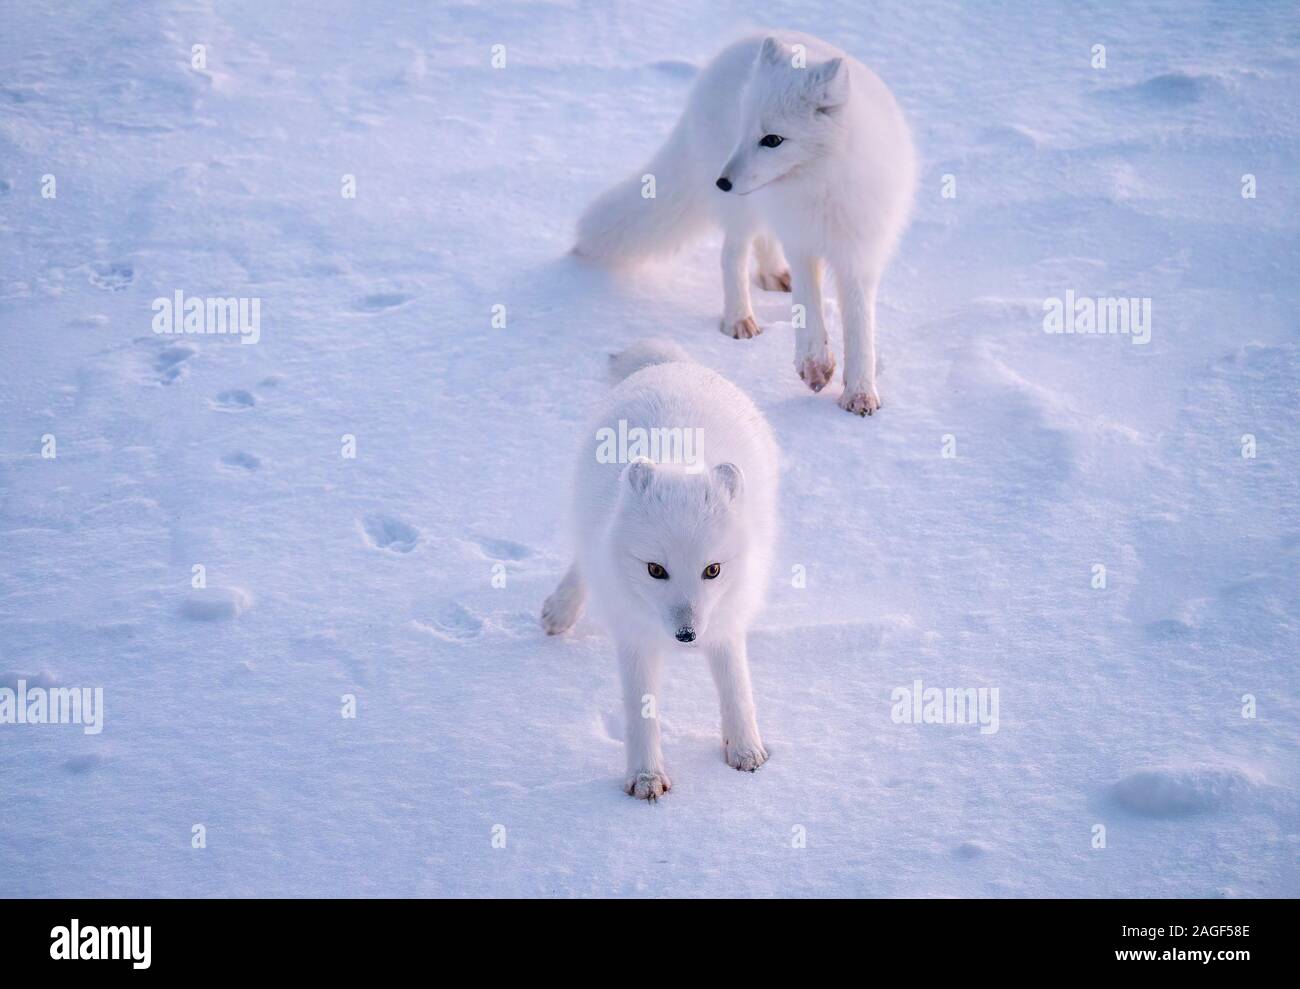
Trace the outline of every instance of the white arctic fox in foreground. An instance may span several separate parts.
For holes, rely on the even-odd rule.
[[[751,306],[747,277],[751,242],[756,248],[759,284],[766,289],[792,290],[795,306],[795,369],[815,392],[832,380],[835,364],[822,312],[822,276],[827,264],[835,275],[843,318],[845,346],[843,409],[868,416],[881,407],[876,385],[875,306],[879,279],[908,219],[915,182],[915,159],[907,123],[887,86],[854,58],[811,36],[782,31],[779,36],[744,40],[726,49],[704,69],[668,142],[640,173],[603,193],[580,219],[576,253],[609,264],[630,262],[675,249],[712,218],[725,230],[722,258],[724,297],[722,332],[741,339],[760,333]],[[643,175],[654,175],[655,197],[644,197]]]
[[[564,632],[574,624],[589,595],[593,612],[615,638],[623,687],[627,773],[624,790],[636,797],[653,800],[671,788],[661,750],[657,707],[662,661],[667,653],[680,660],[706,654],[720,696],[722,740],[727,764],[751,772],[769,758],[758,731],[746,656],[746,630],[761,605],[775,537],[778,450],[769,425],[746,395],[719,375],[692,362],[673,344],[652,340],[613,357],[611,372],[622,381],[605,398],[582,445],[576,471],[571,523],[577,560],[543,606],[542,623],[549,635]],[[611,437],[632,438],[624,457],[612,457]],[[656,456],[636,457],[637,450],[654,452]]]

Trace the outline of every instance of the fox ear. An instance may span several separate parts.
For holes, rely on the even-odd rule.
[[[808,84],[812,99],[819,111],[826,111],[839,106],[846,102],[848,97],[849,75],[843,64],[843,58],[837,57],[810,68]]]
[[[624,469],[622,473],[623,480],[629,491],[638,495],[643,494],[649,487],[654,477],[655,465],[648,459],[640,457],[631,461]]]
[[[712,471],[712,477],[717,488],[727,497],[728,501],[734,501],[742,491],[744,483],[743,473],[739,467],[733,463],[728,462],[715,466]]]
[[[760,58],[763,62],[775,65],[784,63],[788,65],[793,52],[783,43],[774,37],[770,36],[764,39],[760,53]]]

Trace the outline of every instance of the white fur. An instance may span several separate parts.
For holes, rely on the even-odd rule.
[[[662,661],[695,662],[707,656],[719,694],[724,757],[731,767],[753,771],[768,758],[757,725],[746,656],[746,630],[762,604],[775,538],[778,452],[770,427],[746,394],[715,373],[694,363],[658,361],[681,353],[675,346],[650,342],[614,358],[613,365],[634,372],[606,396],[583,437],[575,475],[571,524],[576,560],[542,609],[542,623],[549,635],[565,632],[577,619],[585,602],[615,639],[623,686],[627,767],[625,790],[638,798],[655,799],[671,787],[663,759],[657,715]],[[602,463],[597,455],[597,430],[617,427],[621,419],[630,428],[698,429],[701,445],[692,464],[658,462]],[[656,562],[668,572],[668,580],[654,579],[647,564]],[[702,576],[713,562],[722,564],[715,580]],[[694,630],[694,642],[678,641],[686,628]]]
[[[915,156],[906,120],[886,85],[861,63],[818,38],[785,31],[776,36],[750,38],[725,49],[701,72],[682,116],[663,148],[641,172],[605,192],[589,207],[579,223],[576,253],[608,264],[624,264],[676,249],[712,221],[723,227],[723,332],[742,339],[759,333],[749,298],[748,269],[751,246],[757,254],[759,283],[766,288],[792,287],[794,304],[803,306],[805,326],[796,326],[795,369],[816,392],[831,380],[835,366],[823,315],[822,280],[827,266],[835,276],[844,322],[845,351],[842,408],[867,416],[881,406],[876,384],[875,309],[878,283],[908,219],[915,186]],[[643,198],[643,174],[655,175],[655,198]],[[776,149],[758,144],[769,133],[785,138]],[[803,46],[806,66],[796,69],[797,44]],[[716,187],[719,177],[732,182],[730,193]]]

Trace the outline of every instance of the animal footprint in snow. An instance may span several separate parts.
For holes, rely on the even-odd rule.
[[[228,467],[253,472],[259,469],[261,465],[260,459],[254,455],[243,451],[237,451],[224,455],[221,459],[222,464]]]
[[[399,293],[376,293],[364,297],[354,302],[354,309],[360,312],[375,313],[386,311],[403,305],[411,300],[412,296]]]
[[[361,523],[363,531],[369,543],[376,548],[401,553],[407,553],[414,549],[419,540],[420,534],[418,529],[396,518],[380,514],[373,514],[366,517]]]
[[[134,274],[133,265],[128,262],[110,262],[90,265],[89,281],[93,285],[107,291],[120,291],[125,289],[134,281]]]
[[[476,538],[472,540],[486,558],[497,560],[519,561],[534,556],[534,550],[523,544],[509,540],[492,538]]]
[[[173,344],[162,349],[158,354],[154,362],[153,366],[158,376],[157,380],[164,385],[172,383],[182,377],[187,371],[187,362],[197,353],[197,349],[187,344]]]
[[[1203,764],[1145,767],[1113,784],[1112,792],[1120,805],[1133,812],[1152,817],[1170,817],[1212,810],[1257,794],[1262,790],[1265,782],[1262,774],[1237,767]]]
[[[456,601],[444,603],[430,619],[415,619],[415,627],[448,641],[463,642],[476,637],[482,633],[484,626],[483,620],[473,612]]]
[[[252,598],[246,591],[237,587],[210,587],[190,594],[181,604],[180,612],[183,617],[195,621],[213,622],[231,620],[238,617],[252,605]]]
[[[83,775],[93,771],[106,761],[102,755],[94,753],[90,753],[68,759],[63,764],[63,768],[69,773],[75,775]]]
[[[675,79],[686,80],[693,78],[698,74],[699,70],[698,66],[688,61],[676,59],[669,59],[652,63],[648,66],[652,69]]]
[[[23,681],[30,688],[40,688],[47,689],[56,686],[56,679],[49,671],[41,671],[33,673],[14,671],[0,672],[0,687],[7,688],[16,692],[19,690],[19,682]]]
[[[252,408],[256,405],[256,399],[250,392],[240,389],[231,389],[220,393],[210,403],[214,408],[221,411],[236,412],[245,411]]]

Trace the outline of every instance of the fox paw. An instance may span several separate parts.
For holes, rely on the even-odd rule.
[[[846,388],[839,400],[838,404],[845,410],[860,416],[869,416],[882,407],[880,400],[874,389],[858,390],[851,390]]]
[[[666,793],[671,789],[671,783],[666,774],[661,771],[643,771],[627,777],[624,783],[624,792],[637,799],[653,802]]]
[[[734,743],[724,738],[724,751],[727,764],[740,771],[754,772],[768,760],[769,756],[761,741],[738,741]]]
[[[748,339],[758,336],[762,331],[752,316],[748,316],[742,319],[729,323],[725,320],[721,321],[720,328],[722,333],[735,339]]]
[[[541,614],[541,624],[547,635],[559,635],[569,630],[577,619],[578,607],[572,595],[557,590],[545,600]]]
[[[762,290],[778,292],[791,292],[792,288],[791,275],[790,270],[786,269],[779,272],[772,273],[760,271],[757,276],[757,283]]]
[[[819,392],[832,380],[836,366],[833,355],[828,354],[824,358],[804,357],[797,368],[800,378],[815,392]]]

